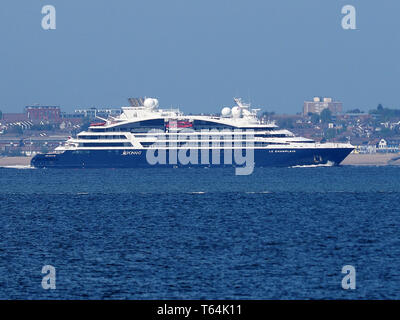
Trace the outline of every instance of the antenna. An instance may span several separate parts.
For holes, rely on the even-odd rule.
[[[234,98],[234,100],[238,106],[239,107],[242,109],[248,109],[250,106],[250,104],[247,104],[243,103],[241,98]]]

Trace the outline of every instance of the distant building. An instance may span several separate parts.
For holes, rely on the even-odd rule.
[[[64,130],[64,129],[73,127],[81,125],[85,120],[84,114],[72,113],[61,112],[61,118],[60,129]]]
[[[313,101],[305,101],[303,107],[303,115],[306,115],[310,113],[320,114],[324,109],[329,109],[334,115],[342,113],[342,109],[343,105],[342,102],[334,101],[332,101],[332,98],[326,98],[315,97],[314,96]]]
[[[389,140],[381,139],[377,144],[377,151],[380,152],[384,152],[395,153],[399,152],[400,148],[400,140]]]
[[[345,113],[340,116],[341,119],[349,120],[351,119],[355,119],[366,120],[372,118],[372,115],[367,113]]]
[[[106,118],[111,115],[112,116],[117,116],[121,114],[122,110],[120,109],[104,109],[90,108],[88,109],[78,109],[74,111],[77,116],[81,116],[85,118],[94,119],[98,116],[101,117]]]
[[[61,117],[63,121],[66,119],[83,119],[85,118],[85,114],[81,113],[71,113],[61,112]]]
[[[59,106],[26,106],[25,108],[25,112],[27,116],[28,119],[34,122],[49,121],[47,122],[53,123],[57,123],[59,122],[61,117],[60,114],[61,114]]]
[[[2,122],[6,124],[9,123],[19,122],[26,121],[28,120],[27,115],[24,113],[3,113]]]
[[[378,144],[378,148],[381,149],[386,149],[387,147],[387,141],[385,139],[381,139]]]

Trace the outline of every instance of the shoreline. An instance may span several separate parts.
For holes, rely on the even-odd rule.
[[[396,166],[400,166],[400,159],[395,158],[400,158],[400,153],[387,153],[365,154],[357,154],[351,153],[340,165],[347,166],[389,166],[387,165]],[[31,161],[32,157],[18,156],[20,157],[0,157],[0,167],[15,166],[29,166]],[[395,159],[397,160],[391,160]]]
[[[0,157],[0,167],[15,166],[29,166],[31,161],[32,157],[24,156],[20,156],[16,157]]]
[[[396,166],[400,166],[400,159],[392,161],[392,159],[400,157],[400,153],[386,153],[364,154],[359,154],[351,153],[342,161],[341,165],[347,166],[351,165],[358,166],[389,166],[387,165]]]

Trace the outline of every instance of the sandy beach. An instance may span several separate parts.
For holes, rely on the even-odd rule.
[[[400,158],[400,154],[388,153],[365,154],[355,154],[351,153],[340,165],[354,165],[375,166],[396,165],[400,165],[400,160],[391,160],[393,159]]]
[[[0,167],[15,166],[29,166],[31,161],[32,157],[0,157]]]

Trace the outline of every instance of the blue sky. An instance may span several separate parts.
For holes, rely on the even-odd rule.
[[[60,105],[65,111],[72,111],[77,107],[119,107],[127,104],[127,97],[148,96],[157,97],[162,107],[179,107],[187,113],[217,112],[224,106],[231,105],[233,96],[240,96],[265,110],[281,113],[295,113],[301,111],[303,101],[317,95],[331,97],[343,101],[345,109],[358,108],[368,110],[380,103],[388,107],[400,108],[399,94],[400,54],[400,0],[331,0],[327,1],[315,0],[141,0],[132,1],[76,0],[1,0],[0,6],[0,110],[7,112],[20,112],[26,104]],[[44,31],[41,27],[41,7],[48,4],[54,5],[57,13],[57,30]],[[341,26],[341,8],[347,4],[354,5],[357,11],[357,30],[344,30]]]

